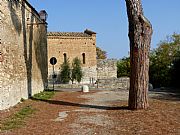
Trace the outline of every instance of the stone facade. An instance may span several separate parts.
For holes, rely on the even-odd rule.
[[[101,89],[101,88],[106,89],[124,89],[129,90],[130,84],[130,79],[127,77],[120,77],[122,78],[117,78],[103,79],[98,79],[97,83],[97,87]]]
[[[97,63],[97,78],[100,79],[104,79],[117,78],[117,60],[111,59],[106,59],[104,60],[98,60]]]
[[[49,61],[51,57],[55,57],[57,59],[57,63],[54,67],[56,75],[57,74],[59,74],[60,69],[59,71],[60,65],[65,61],[63,60],[68,59],[71,64],[72,62],[72,60],[76,57],[77,57],[81,60],[83,73],[83,78],[81,83],[89,83],[91,78],[93,78],[94,82],[97,78],[97,74],[96,67],[97,69],[96,54],[96,33],[89,30],[85,30],[84,32],[48,32],[48,59]],[[52,65],[49,62],[48,67],[49,75],[49,79],[51,78],[53,69]]]
[[[25,0],[0,0],[0,110],[8,108],[18,103],[21,98],[27,99],[28,97],[43,90],[46,85],[47,81],[47,37],[46,35],[47,31],[47,27],[45,22],[40,19],[39,15],[35,9]]]

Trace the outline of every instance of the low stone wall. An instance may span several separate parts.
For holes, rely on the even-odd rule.
[[[130,79],[127,77],[123,77],[121,78],[102,79],[98,79],[98,81],[94,84],[85,84],[89,86],[89,88],[98,89],[104,89],[108,90],[117,89],[125,89],[129,90],[130,83]],[[66,89],[77,88],[81,88],[83,84],[55,84],[55,89],[62,88]],[[49,88],[52,88],[52,84],[49,84]]]
[[[75,89],[73,88],[77,89],[75,88],[81,88],[82,86],[82,84],[54,84],[55,89]],[[49,84],[48,88],[50,89],[53,88],[53,84]]]
[[[130,79],[127,77],[121,77],[123,78],[118,78],[104,79],[98,79],[97,83],[97,87],[99,88],[108,89],[129,89],[130,83]]]
[[[106,59],[104,60],[97,60],[97,78],[100,79],[106,79],[113,78],[117,78],[117,64],[116,66],[117,60],[113,59]]]
[[[88,84],[95,83],[95,82],[97,79],[97,69],[96,71],[97,66],[94,66],[90,67],[82,67],[83,77],[81,83],[82,84]]]

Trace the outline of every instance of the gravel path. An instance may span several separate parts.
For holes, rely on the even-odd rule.
[[[150,100],[150,107],[148,110],[144,110],[132,111],[127,109],[128,90],[117,90],[103,91],[97,90],[99,91],[91,91],[88,93],[84,93],[75,91],[61,92],[57,92],[53,99],[45,101],[40,101],[28,100],[23,103],[16,106],[8,110],[0,112],[0,116],[1,120],[5,119],[17,111],[24,106],[30,105],[38,111],[30,117],[26,119],[24,127],[19,128],[8,131],[4,131],[0,132],[0,135],[67,135],[125,135],[140,134],[138,135],[155,134],[160,135],[164,134],[179,135],[180,133],[180,104],[179,95],[174,93],[164,92],[149,92]]]

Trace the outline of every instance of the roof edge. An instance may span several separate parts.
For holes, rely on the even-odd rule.
[[[97,33],[88,29],[87,29],[83,32],[90,35],[94,34],[98,34]]]

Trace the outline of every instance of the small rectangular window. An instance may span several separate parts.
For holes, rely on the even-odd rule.
[[[64,62],[67,62],[67,54],[65,53],[63,54],[64,58]]]
[[[83,60],[83,64],[85,64],[85,53],[82,53]]]

